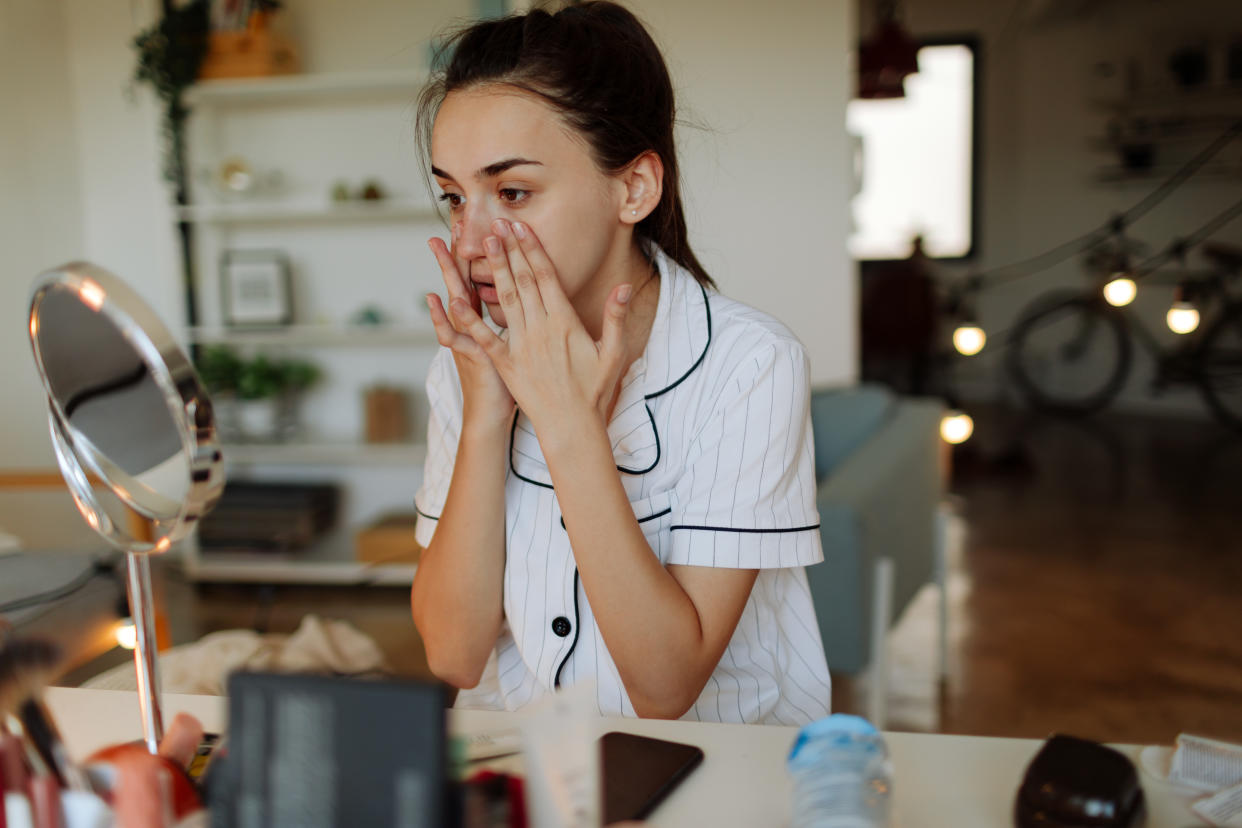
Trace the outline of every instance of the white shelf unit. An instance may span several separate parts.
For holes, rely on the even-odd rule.
[[[389,98],[402,95],[415,96],[427,79],[427,73],[420,69],[323,74],[313,74],[203,81],[193,86],[186,95],[186,101],[191,108],[269,103],[286,104],[293,102],[308,103],[326,103],[363,97]]]
[[[280,328],[266,328],[246,329],[196,326],[187,330],[189,341],[199,344],[217,344],[241,346],[266,346],[289,347],[324,346],[344,347],[348,346],[369,347],[411,345],[434,345],[436,341],[434,329],[388,325],[358,325],[348,326],[322,324],[318,325],[296,325]]]
[[[347,533],[333,532],[310,548],[294,554],[240,550],[214,550],[208,553],[185,554],[185,573],[194,581],[209,582],[375,586],[410,586],[417,566],[410,564],[372,564],[352,561],[352,539]]]
[[[184,206],[177,209],[176,213],[179,220],[200,224],[233,224],[366,221],[378,222],[401,221],[413,219],[436,219],[436,212],[427,205],[414,200],[381,199],[374,201],[358,201],[336,202],[328,200],[302,203],[260,202],[239,202]]]
[[[227,462],[234,466],[271,465],[298,466],[421,466],[425,459],[425,445],[417,442],[401,443],[372,443],[319,440],[303,440],[298,442],[276,443],[230,443],[222,447]]]
[[[1147,89],[1109,98],[1096,98],[1089,101],[1090,108],[1100,115],[1097,135],[1087,138],[1088,148],[1100,154],[1102,160],[1092,177],[1096,183],[1114,185],[1133,183],[1146,185],[1171,175],[1192,157],[1242,120],[1242,84],[1182,88]],[[1237,145],[1235,139],[1194,175],[1198,178],[1221,181],[1242,177],[1242,159],[1231,147]],[[1144,166],[1126,167],[1118,157],[1126,146],[1148,146],[1152,162]]]
[[[427,73],[412,70],[203,82],[186,95],[192,112],[187,131],[192,203],[176,210],[176,219],[192,224],[197,320],[187,330],[188,341],[200,345],[226,345],[239,351],[311,359],[323,369],[324,379],[303,399],[303,436],[290,443],[236,443],[223,447],[229,473],[238,479],[331,482],[341,485],[342,504],[337,528],[310,548],[286,555],[241,549],[201,551],[191,540],[183,553],[187,574],[196,580],[271,583],[410,584],[413,565],[367,565],[355,560],[353,533],[388,512],[411,510],[426,450],[419,442],[426,421],[422,387],[427,367],[438,346],[422,300],[424,293],[443,290],[438,270],[424,243],[427,236],[447,235],[418,163],[413,132],[414,105]],[[290,262],[295,325],[244,330],[225,326],[219,270],[224,253],[233,250],[279,250]],[[390,444],[363,443],[362,389],[374,383],[404,387],[414,407],[412,442]],[[236,157],[245,160],[261,182],[252,198],[221,194],[212,183],[221,164]],[[337,201],[330,196],[339,181],[356,193],[369,181],[378,181],[387,195],[382,199]],[[386,319],[383,325],[355,325],[349,321],[363,308],[381,308]]]

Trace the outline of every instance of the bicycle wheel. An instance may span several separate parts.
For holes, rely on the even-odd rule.
[[[1010,337],[1006,361],[1009,374],[1029,403],[1039,410],[1068,415],[1086,414],[1100,409],[1113,399],[1123,386],[1132,361],[1132,345],[1124,319],[1119,313],[1103,305],[1096,296],[1076,293],[1056,293],[1032,305],[1023,315]]]
[[[1205,400],[1216,416],[1224,423],[1233,428],[1242,430],[1242,303],[1236,303],[1227,307],[1205,336],[1198,354],[1197,364],[1200,372],[1201,389]]]

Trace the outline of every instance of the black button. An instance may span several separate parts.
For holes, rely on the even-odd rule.
[[[553,632],[558,636],[563,638],[569,635],[571,631],[571,625],[568,619],[563,616],[559,616],[553,620],[551,627]]]

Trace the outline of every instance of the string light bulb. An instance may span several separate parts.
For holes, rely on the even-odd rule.
[[[1166,321],[1170,330],[1179,335],[1186,335],[1196,330],[1200,323],[1200,314],[1192,299],[1192,286],[1183,281],[1177,288],[1174,297],[1174,301],[1166,315]]]
[[[1114,307],[1125,307],[1135,300],[1137,292],[1136,282],[1123,272],[1114,273],[1112,279],[1104,286],[1103,293],[1107,302]]]
[[[972,321],[963,321],[955,330],[953,334],[953,343],[956,350],[964,356],[973,356],[977,354],[985,347],[987,338],[984,330]]]
[[[1181,301],[1174,303],[1167,312],[1166,321],[1169,328],[1175,333],[1182,335],[1189,334],[1198,328],[1200,321],[1200,313],[1191,302]]]
[[[959,409],[955,409],[947,412],[942,418],[940,432],[943,440],[952,445],[958,445],[964,443],[972,436],[974,427],[973,420],[969,415]]]

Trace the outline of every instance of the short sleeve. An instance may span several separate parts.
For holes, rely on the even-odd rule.
[[[671,528],[672,550],[666,564],[760,569],[811,565],[823,560],[816,500],[813,440],[809,407],[809,361],[800,343],[783,340],[764,346],[738,364],[715,401],[694,443],[695,449],[676,485]]]
[[[418,515],[415,530],[416,541],[424,548],[430,543],[446,501],[461,433],[462,401],[460,386],[451,352],[442,348],[432,360],[426,382],[426,392],[429,404],[427,439],[427,450],[421,487],[415,497],[415,505]]]

